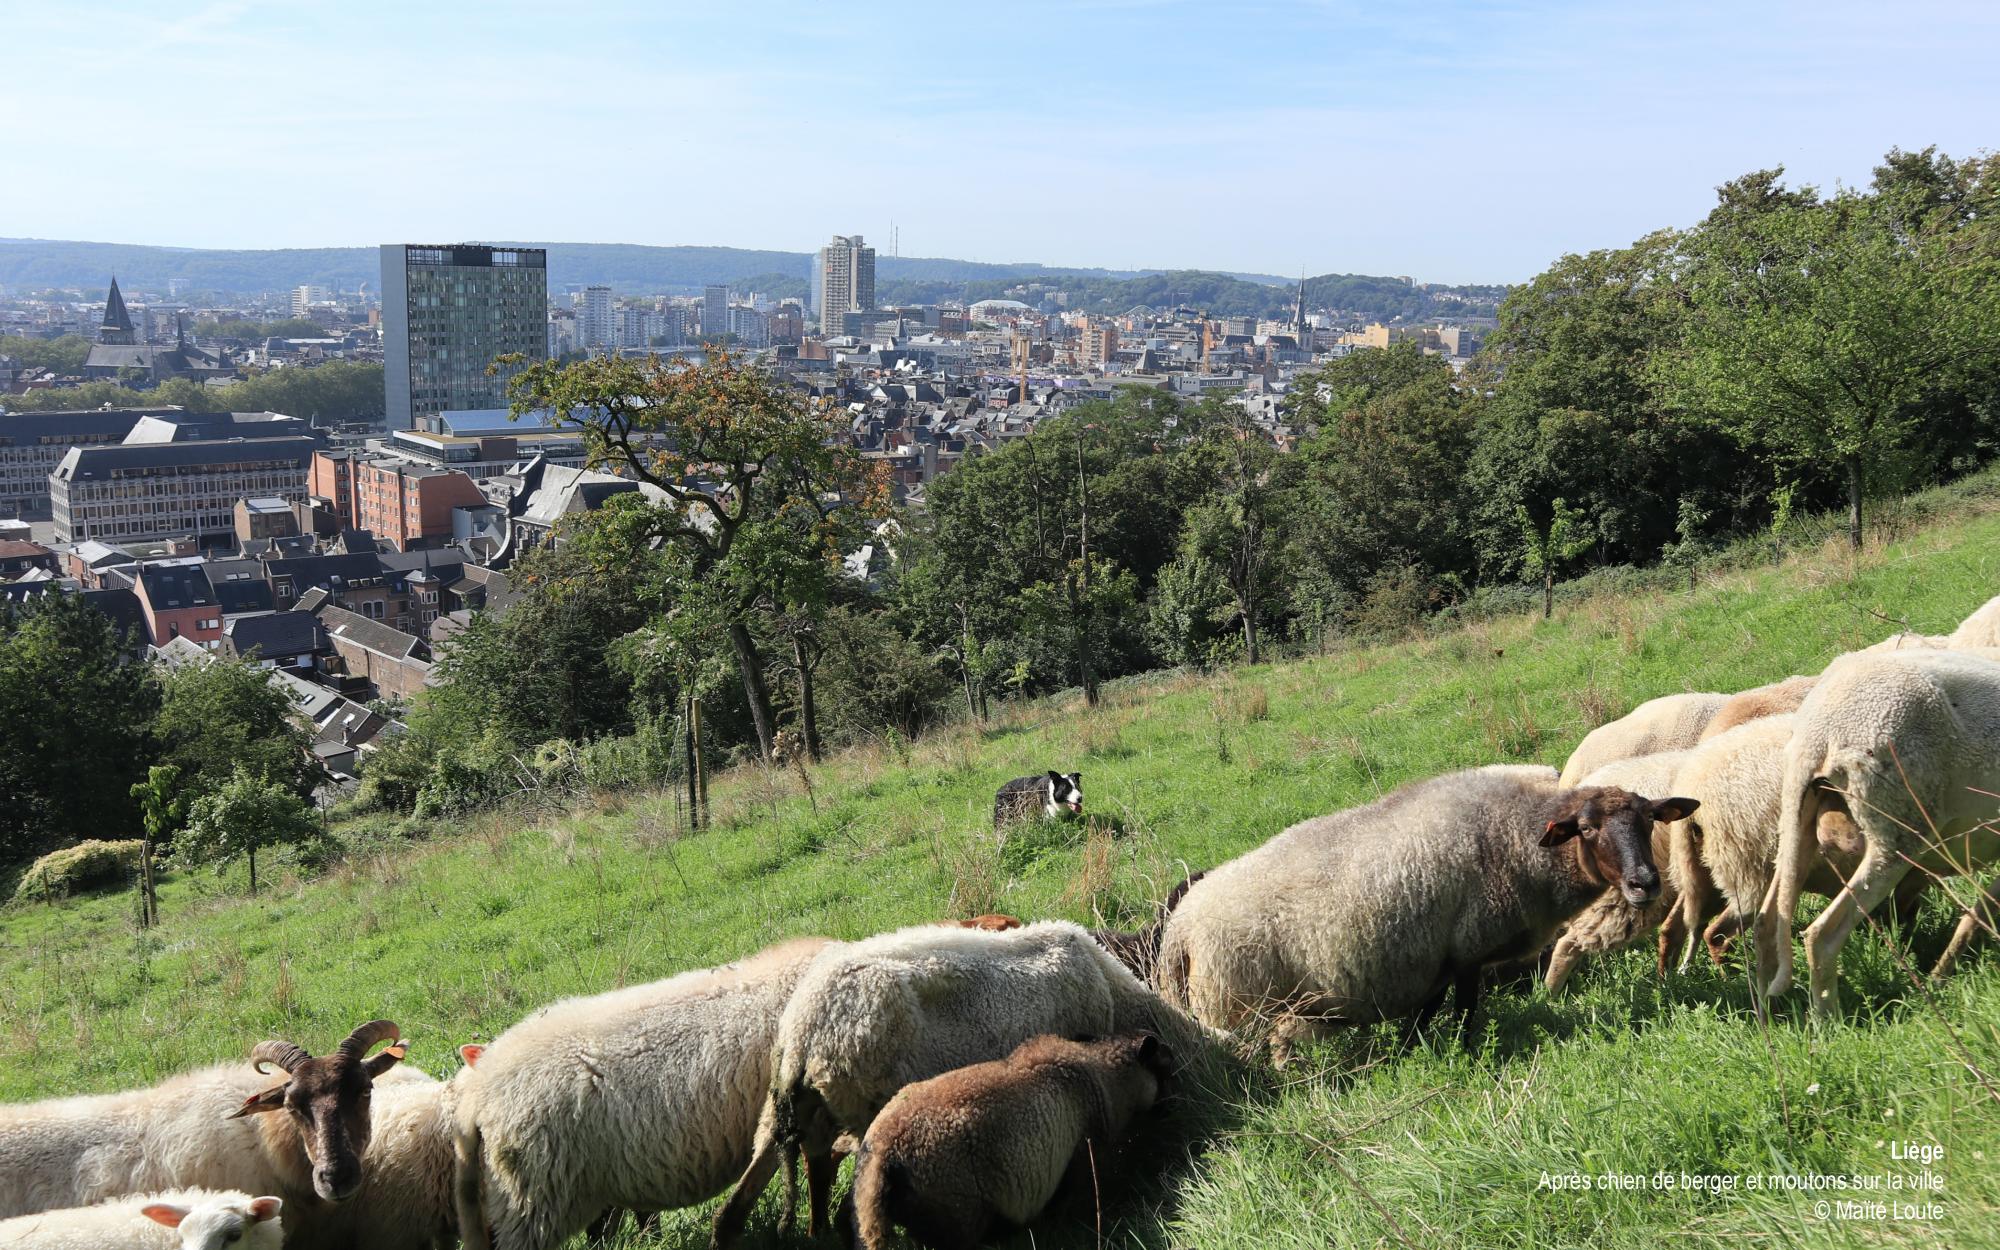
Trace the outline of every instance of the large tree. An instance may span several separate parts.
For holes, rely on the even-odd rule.
[[[112,621],[76,595],[53,593],[34,597],[26,605],[0,604],[0,862],[29,857],[80,838],[132,838],[139,830],[138,810],[129,789],[144,777],[151,750],[148,731],[158,694],[140,666],[129,662]]]
[[[751,627],[759,600],[771,590],[758,570],[801,547],[821,558],[838,559],[834,538],[845,520],[834,515],[843,506],[861,516],[887,513],[887,478],[848,445],[843,427],[832,413],[814,409],[781,381],[721,353],[698,364],[686,359],[596,357],[569,364],[533,362],[509,383],[516,414],[539,409],[561,414],[583,434],[590,461],[658,488],[665,501],[651,511],[652,534],[687,551],[695,576],[727,586],[731,594],[724,623],[762,753],[769,759],[775,733],[766,662]]]
[[[1661,377],[1682,409],[1709,416],[1739,440],[1768,448],[1785,472],[1808,473],[1822,465],[1837,469],[1847,496],[1849,542],[1862,542],[1864,501],[1873,493],[1907,486],[1923,431],[1925,403],[1966,373],[1989,348],[1991,328],[2000,313],[1995,227],[1984,216],[1970,221],[1937,211],[1912,213],[1905,197],[1844,191],[1830,199],[1784,190],[1772,170],[1724,187],[1721,207],[1683,241],[1688,311],[1673,349],[1655,354]]]
[[[161,701],[153,728],[161,747],[162,761],[179,767],[181,783],[197,794],[211,794],[238,769],[248,770],[256,779],[281,786],[303,800],[327,777],[310,752],[311,737],[292,715],[293,708],[285,694],[270,682],[268,672],[248,662],[218,659],[208,663],[186,663],[166,671],[160,679]]]

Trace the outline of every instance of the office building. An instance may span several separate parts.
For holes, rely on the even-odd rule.
[[[543,249],[494,247],[469,244],[443,246],[394,244],[381,247],[386,416],[391,429],[433,429],[436,413],[456,409],[504,407],[508,402],[507,382],[516,370],[503,368],[489,375],[488,366],[501,355],[518,354],[530,362],[547,358],[547,314],[546,253]]]
[[[184,536],[219,537],[234,533],[234,504],[246,497],[276,497],[291,505],[305,499],[309,464],[316,443],[311,437],[286,436],[71,447],[48,480],[58,540],[69,544],[93,540],[117,543]]]
[[[873,311],[875,304],[875,250],[865,245],[862,235],[834,236],[830,244],[819,250],[816,269],[820,324],[823,335],[839,335],[842,331],[844,313]]]

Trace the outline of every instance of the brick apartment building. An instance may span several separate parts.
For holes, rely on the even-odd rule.
[[[454,508],[479,507],[488,503],[475,480],[465,472],[426,465],[394,456],[372,456],[322,451],[314,453],[308,479],[309,494],[328,499],[341,528],[365,530],[397,549],[405,551],[439,546],[452,540]]]

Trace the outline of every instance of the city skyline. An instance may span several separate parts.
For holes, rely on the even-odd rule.
[[[2000,86],[1979,61],[2000,30],[2000,15],[1965,4],[1770,6],[1686,5],[1647,14],[1571,4],[1445,4],[1396,16],[1348,5],[1224,6],[1110,1],[993,13],[889,7],[867,24],[799,5],[750,24],[707,10],[604,5],[549,23],[543,9],[472,10],[450,3],[392,16],[349,9],[276,13],[220,2],[169,18],[41,6],[8,14],[18,56],[0,102],[88,136],[100,159],[72,162],[63,143],[26,144],[15,168],[40,194],[13,203],[0,235],[206,247],[370,245],[393,239],[529,239],[815,250],[832,231],[901,240],[901,255],[1123,269],[1400,273],[1446,282],[1521,281],[1564,252],[1619,245],[1652,229],[1698,220],[1722,180],[1783,162],[1794,181],[1861,184],[1887,148],[1931,145],[1965,156],[1989,142]],[[169,71],[181,112],[223,143],[192,165],[142,127]],[[862,64],[886,70],[879,89],[839,94],[846,112],[826,113],[834,77]],[[816,185],[810,212],[792,192],[806,176]],[[521,170],[496,196],[495,169]]]

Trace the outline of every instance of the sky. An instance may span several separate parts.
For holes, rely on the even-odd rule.
[[[1703,216],[1720,181],[1780,163],[1798,183],[1864,185],[1884,151],[1935,144],[1957,157],[2000,143],[2000,4],[1927,0],[1535,3],[1102,0],[832,4],[449,0],[318,4],[0,0],[0,114],[16,120],[1,180],[27,194],[0,195],[0,236],[253,248],[492,240],[716,245],[810,251],[835,233],[863,233],[887,255],[894,226],[902,255],[1079,266],[1407,274],[1421,281],[1518,282],[1564,253],[1611,246]]]

